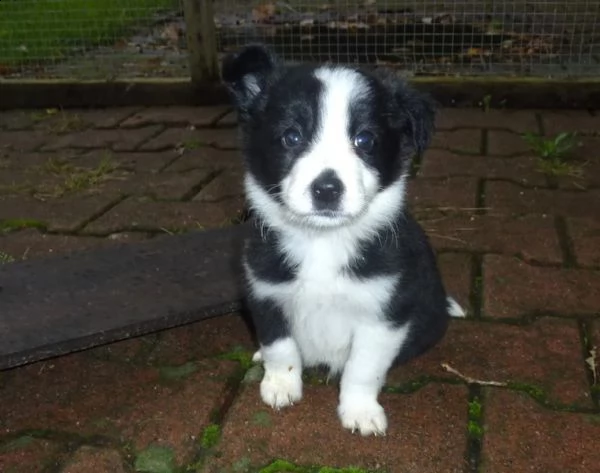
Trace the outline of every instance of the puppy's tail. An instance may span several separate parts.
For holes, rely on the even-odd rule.
[[[461,318],[465,318],[466,314],[462,307],[451,297],[447,297],[448,310],[448,314],[452,317]]]

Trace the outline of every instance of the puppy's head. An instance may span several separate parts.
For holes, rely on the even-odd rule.
[[[272,53],[260,46],[250,46],[225,59],[222,75],[237,107],[244,140],[244,152],[247,168],[246,186],[250,205],[268,219],[277,217],[305,227],[329,228],[347,225],[371,213],[396,210],[402,205],[404,178],[409,168],[411,158],[424,150],[429,142],[433,128],[434,110],[428,99],[411,89],[392,73],[369,74],[350,67],[334,66],[306,66],[284,67]]]

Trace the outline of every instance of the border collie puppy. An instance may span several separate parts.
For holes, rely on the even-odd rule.
[[[444,336],[450,315],[464,316],[459,305],[445,294],[434,254],[424,233],[405,208],[405,188],[411,157],[425,150],[433,131],[434,111],[429,100],[412,89],[391,73],[371,73],[344,66],[284,66],[269,50],[254,44],[224,59],[222,75],[237,107],[243,140],[246,197],[253,212],[253,233],[246,242],[244,260],[248,307],[251,312],[261,347],[254,358],[262,361],[266,370],[259,389],[264,402],[278,410],[302,399],[302,367],[325,365],[332,374],[341,374],[338,415],[344,427],[365,435],[386,433],[387,418],[377,399],[391,365],[405,362],[429,349]]]

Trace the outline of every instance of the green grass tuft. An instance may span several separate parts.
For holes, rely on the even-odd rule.
[[[16,262],[15,258],[11,255],[2,251],[0,251],[0,265],[1,265],[14,262],[15,260]]]
[[[482,427],[478,422],[471,420],[469,420],[468,425],[468,432],[470,437],[480,439],[483,435],[484,431]]]
[[[152,21],[153,14],[178,7],[178,0],[80,0],[1,0],[0,5],[0,64],[6,67],[29,63],[43,62],[50,59],[56,61],[98,45],[114,44],[136,26]]]
[[[201,446],[205,449],[209,449],[213,447],[218,443],[221,433],[219,425],[215,424],[211,424],[205,428],[202,435],[200,442]]]

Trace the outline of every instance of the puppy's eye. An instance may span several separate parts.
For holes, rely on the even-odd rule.
[[[282,137],[282,141],[284,145],[288,148],[293,148],[299,145],[302,141],[302,135],[297,129],[291,128],[285,131]]]
[[[354,147],[364,152],[371,152],[375,145],[375,138],[374,134],[368,131],[363,131],[354,136],[353,143]]]

